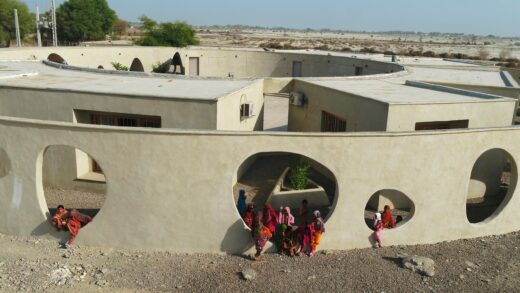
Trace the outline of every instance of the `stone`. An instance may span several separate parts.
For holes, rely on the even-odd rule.
[[[479,268],[479,266],[478,265],[474,263],[469,261],[465,261],[465,263],[468,268],[475,269]]]
[[[403,267],[412,271],[420,274],[424,276],[433,277],[435,274],[435,268],[434,270],[435,262],[431,259],[426,257],[416,256],[407,256],[402,254],[398,254],[398,258],[401,258],[402,264]]]
[[[251,281],[255,279],[257,274],[256,271],[250,268],[246,269],[244,269],[241,273],[241,275],[244,280]]]
[[[73,276],[72,272],[66,267],[64,267],[66,266],[62,267],[52,271],[50,275],[51,281],[53,283],[58,286],[65,285],[69,279],[71,279]]]
[[[314,275],[310,276],[306,279],[309,280],[315,280],[316,278],[316,276]]]

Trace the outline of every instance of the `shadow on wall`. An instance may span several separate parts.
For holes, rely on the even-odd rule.
[[[67,241],[70,237],[70,233],[67,231],[59,231],[52,226],[51,221],[51,214],[47,211],[46,216],[47,220],[46,220],[39,225],[31,232],[31,236],[37,236],[35,237],[46,236],[50,236],[57,239],[61,242],[63,242]]]
[[[242,219],[238,220],[227,230],[223,240],[222,241],[220,247],[221,252],[224,252],[230,254],[244,254],[254,246],[251,234],[251,230],[247,229]]]

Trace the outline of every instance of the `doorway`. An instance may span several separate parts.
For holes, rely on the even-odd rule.
[[[189,72],[190,76],[199,76],[199,58],[197,57],[190,57],[189,60]]]

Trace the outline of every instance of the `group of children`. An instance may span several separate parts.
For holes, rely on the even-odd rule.
[[[59,231],[68,231],[71,233],[71,237],[64,245],[66,248],[72,245],[74,240],[78,234],[81,227],[91,222],[92,221],[92,217],[82,214],[75,209],[68,211],[65,209],[63,205],[59,205],[54,215],[51,220],[54,227]]]
[[[280,207],[278,215],[270,204],[265,205],[263,211],[255,212],[255,208],[253,203],[245,204],[245,191],[241,190],[239,194],[239,201],[237,207],[245,223],[251,230],[256,252],[254,256],[254,260],[259,260],[266,244],[269,240],[273,241],[279,253],[292,256],[306,254],[310,256],[314,255],[325,231],[324,222],[320,212],[317,210],[313,212],[312,220],[308,221],[308,204],[307,200],[303,200],[298,214],[299,218],[299,223],[295,226],[295,218],[291,213],[290,207]]]
[[[374,221],[373,225],[374,233],[374,239],[376,243],[376,247],[382,248],[381,239],[381,234],[383,229],[392,229],[396,227],[396,222],[393,218],[390,207],[387,205],[385,205],[384,210],[382,214],[378,212],[374,215]],[[402,217],[398,215],[397,219],[397,223],[402,221]]]

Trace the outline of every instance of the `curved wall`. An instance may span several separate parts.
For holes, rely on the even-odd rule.
[[[499,208],[496,215],[479,224],[470,224],[465,216],[466,196],[473,166],[481,154],[490,149],[501,148],[510,153],[516,162],[520,158],[520,129],[512,128],[394,134],[378,133],[350,135],[196,132],[113,128],[76,125],[65,123],[2,117],[0,121],[0,147],[5,153],[0,164],[10,166],[0,181],[0,232],[19,235],[52,235],[53,229],[47,219],[46,210],[41,181],[41,168],[43,152],[48,145],[67,145],[79,148],[92,155],[102,166],[110,182],[107,186],[107,198],[103,208],[94,221],[81,231],[78,243],[100,246],[193,253],[212,252],[243,253],[252,247],[250,234],[239,217],[232,199],[232,186],[238,167],[253,154],[267,152],[287,152],[300,154],[310,158],[329,168],[338,180],[338,196],[333,213],[329,218],[321,249],[346,249],[370,247],[371,231],[365,224],[363,215],[366,203],[376,190],[394,189],[405,193],[415,204],[415,215],[407,224],[395,230],[385,230],[382,235],[386,245],[423,244],[512,232],[520,229],[516,214],[520,207],[520,198],[517,190],[513,191],[507,205]],[[200,231],[204,231],[205,236],[201,238]]]
[[[303,52],[299,53],[289,52],[268,52],[256,50],[190,47],[186,48],[152,47],[45,47],[43,48],[0,49],[0,60],[25,60],[29,59],[40,60],[46,60],[50,54],[55,54],[64,59],[67,64],[84,67],[95,68],[101,66],[106,69],[114,69],[110,62],[118,62],[126,66],[130,67],[136,57],[140,60],[146,72],[151,72],[152,66],[166,62],[170,62],[178,51],[186,70],[186,75],[190,74],[189,58],[199,58],[200,76],[204,77],[237,78],[268,77],[293,77],[293,62],[302,62],[301,77],[308,77],[352,76],[356,74],[356,67],[362,68],[362,75],[381,74],[402,71],[403,67],[397,64],[339,56],[323,55]]]

